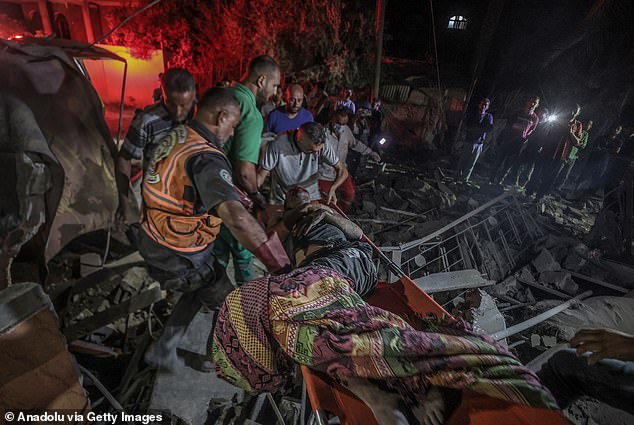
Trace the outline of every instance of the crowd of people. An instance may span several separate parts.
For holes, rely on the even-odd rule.
[[[287,373],[283,359],[306,364],[337,377],[342,370],[348,387],[365,401],[382,399],[355,378],[380,380],[398,394],[429,394],[437,382],[448,388],[467,389],[530,406],[552,409],[557,405],[532,372],[524,368],[515,357],[486,336],[475,335],[463,325],[429,324],[414,328],[389,312],[367,305],[363,299],[378,283],[370,247],[361,241],[362,230],[333,209],[348,209],[355,197],[354,175],[348,162],[354,154],[380,161],[375,142],[380,130],[381,108],[379,101],[354,100],[352,91],[344,88],[338,101],[330,98],[318,82],[306,90],[295,82],[281,89],[281,68],[269,55],[253,58],[244,77],[229,86],[224,82],[197,97],[194,77],[184,69],[170,68],[161,76],[161,93],[156,93],[157,102],[136,114],[116,159],[116,178],[120,196],[119,217],[133,222],[129,235],[143,257],[151,274],[164,289],[182,292],[160,336],[144,353],[147,365],[173,370],[184,365],[176,350],[195,315],[203,306],[217,311],[213,350],[217,368],[222,377],[249,390],[273,389]],[[601,165],[601,172],[613,179],[613,155],[631,155],[632,140],[624,143],[619,129],[592,146],[588,138],[591,124],[578,121],[579,106],[572,108],[569,115],[552,121],[545,109],[538,110],[539,98],[531,96],[523,109],[511,117],[500,135],[490,181],[496,183],[524,176],[524,186],[542,196],[556,184],[564,186],[578,180],[582,189],[586,167]],[[486,98],[465,122],[467,142],[457,167],[464,179],[469,181],[495,123]],[[133,161],[142,162],[141,206],[129,202]],[[266,267],[270,276],[255,279],[253,256]],[[394,364],[406,357],[409,363],[401,368],[373,368],[369,365]],[[296,350],[306,344],[321,348],[305,356]],[[235,266],[235,278],[232,282],[225,272],[231,258]],[[369,346],[383,347],[371,353],[362,352]],[[201,368],[215,367],[209,358]],[[461,370],[467,380],[452,371]],[[394,423],[394,416],[382,422]]]
[[[590,133],[594,123],[589,117],[580,118],[582,111],[581,106],[576,104],[568,107],[561,113],[556,113],[540,106],[540,97],[530,95],[522,109],[504,117],[506,122],[493,143],[489,143],[494,125],[494,117],[489,111],[491,101],[485,98],[480,101],[476,109],[467,113],[463,124],[464,144],[459,155],[457,170],[459,177],[468,183],[484,150],[490,158],[489,184],[512,184],[539,199],[554,191],[567,190],[578,197],[590,194],[602,188],[607,193],[619,184],[627,165],[634,157],[634,127],[625,132],[620,124],[615,127],[607,134],[596,138]]]

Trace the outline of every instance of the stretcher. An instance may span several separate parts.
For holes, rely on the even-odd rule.
[[[530,407],[509,402],[470,391],[464,391],[460,403],[445,423],[445,425],[535,425],[539,424],[560,425],[570,425],[569,421],[558,411]],[[377,421],[368,406],[343,387],[322,374],[302,365],[301,369],[315,421],[319,425],[327,425],[329,415],[337,416],[341,425],[377,425]],[[364,235],[363,240],[371,245],[386,265],[398,276],[399,280],[393,283],[380,282],[370,297],[366,299],[368,303],[399,315],[409,322],[414,323],[416,318],[427,317],[432,314],[439,318],[444,317],[452,320],[452,316],[421,289],[388,257],[384,254]],[[337,210],[345,217],[345,214],[334,205],[329,205]]]

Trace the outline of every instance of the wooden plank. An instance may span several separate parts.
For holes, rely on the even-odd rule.
[[[602,286],[611,289],[624,294],[628,293],[630,290],[598,279],[575,272],[567,270],[564,271],[569,272],[571,276]]]
[[[570,299],[571,295],[565,293],[557,290],[535,282],[532,282],[525,280],[520,279],[518,276],[517,281],[521,283],[543,291],[559,297],[565,299]]]
[[[132,297],[121,303],[67,327],[62,331],[70,342],[81,337],[87,335],[100,328],[109,324],[118,319],[154,303],[162,299],[162,295],[160,287],[155,287],[144,291],[137,295]]]

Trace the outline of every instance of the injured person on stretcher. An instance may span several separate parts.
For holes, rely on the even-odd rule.
[[[523,405],[547,409],[557,409],[550,393],[539,382],[535,375],[521,364],[515,357],[489,337],[474,334],[464,322],[448,322],[431,318],[410,324],[397,315],[366,303],[362,298],[372,292],[378,280],[370,246],[360,241],[362,230],[326,206],[306,203],[301,192],[289,197],[285,216],[275,228],[296,268],[289,273],[255,279],[229,294],[219,312],[213,336],[212,350],[218,376],[250,392],[274,392],[287,384],[296,362],[326,375],[347,388],[371,409],[379,424],[412,424],[441,425],[459,400],[462,389]]]

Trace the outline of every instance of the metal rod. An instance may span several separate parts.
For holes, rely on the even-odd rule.
[[[571,306],[579,301],[592,295],[592,291],[586,291],[581,294],[569,300],[564,302],[558,306],[548,310],[526,321],[522,322],[504,330],[495,333],[491,335],[492,338],[499,341],[500,340],[516,334],[532,327],[546,320],[567,309]]]

